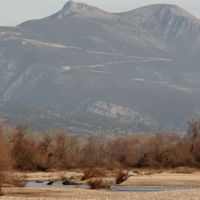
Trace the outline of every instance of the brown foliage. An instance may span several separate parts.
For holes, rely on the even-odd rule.
[[[16,161],[15,165],[16,169],[23,170],[36,170],[37,168],[37,160],[36,156],[37,148],[36,144],[33,138],[29,135],[28,131],[28,127],[18,126],[13,130],[12,139],[11,138],[12,144],[12,155],[13,157]]]
[[[94,135],[92,135],[87,139],[82,151],[83,156],[82,157],[82,163],[84,166],[85,167],[91,167],[95,166],[99,167],[104,166],[107,164],[107,142],[103,140],[104,139],[98,137]]]
[[[76,166],[79,161],[79,160],[76,159],[79,157],[79,146],[78,148],[79,141],[72,138],[67,135],[64,131],[65,130],[60,130],[54,137],[54,151],[53,153],[54,157],[54,161],[57,165],[54,167],[61,169],[72,168]]]
[[[53,169],[66,169],[77,168],[81,169],[90,168],[86,170],[82,180],[85,180],[94,177],[101,177],[101,169],[104,168],[111,169],[137,167],[160,168],[193,167],[200,167],[200,121],[193,121],[189,123],[188,134],[185,136],[173,133],[166,133],[162,131],[155,134],[135,134],[127,136],[115,138],[105,139],[93,135],[87,138],[77,138],[69,136],[64,130],[54,130],[45,134],[35,134],[28,129],[28,127],[23,126],[19,126],[15,128],[10,128],[9,131],[2,125],[0,127],[0,172],[12,168],[13,164],[15,169],[20,170],[27,170],[31,171],[36,170],[45,171]]]
[[[11,169],[13,164],[13,161],[11,155],[11,150],[7,140],[6,139],[6,138],[4,134],[5,128],[1,123],[0,126],[0,195],[2,195],[2,191],[1,189],[2,185],[6,178],[5,170],[6,171],[7,171]]]

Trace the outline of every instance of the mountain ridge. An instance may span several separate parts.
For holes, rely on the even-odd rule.
[[[199,39],[200,24],[198,19],[183,9],[175,5],[167,4],[156,4],[147,6],[140,8],[127,12],[118,15],[124,17],[128,21],[132,21],[132,23],[143,27],[147,31],[157,38],[165,43],[170,44],[174,48],[178,48],[179,51],[184,51],[186,45],[189,48],[193,49]],[[190,39],[188,44],[188,38]]]
[[[68,1],[61,10],[54,14],[39,20],[35,20],[26,22],[19,25],[21,27],[26,27],[27,24],[32,23],[36,23],[42,20],[46,20],[57,19],[64,23],[59,26],[65,26],[65,22],[70,19],[79,20],[84,20],[88,23],[92,22],[92,19],[98,21],[99,25],[103,24],[102,21],[106,22],[108,27],[105,29],[109,29],[110,23],[118,24],[118,22],[122,24],[131,24],[133,28],[144,32],[139,35],[145,34],[143,38],[144,42],[149,35],[150,37],[148,43],[151,44],[151,40],[154,44],[154,45],[160,43],[160,46],[165,46],[167,49],[167,45],[170,44],[172,49],[176,48],[180,46],[177,50],[184,52],[184,46],[188,45],[188,47],[192,49],[196,49],[196,46],[199,42],[200,21],[195,17],[188,12],[176,5],[170,4],[157,4],[149,5],[129,11],[120,13],[115,13],[107,12],[98,8],[82,3],[78,3],[74,1]],[[194,40],[191,44],[187,42],[187,36]],[[87,26],[94,26],[91,24]],[[38,27],[41,29],[43,27]]]
[[[72,16],[76,17],[78,16],[84,18],[97,18],[107,20],[112,20],[114,19],[114,15],[113,14],[100,9],[96,7],[90,6],[86,4],[82,3],[77,3],[74,1],[68,1],[61,10],[50,16],[50,17],[58,19],[61,19],[67,17],[72,17]]]
[[[25,22],[16,27],[0,27],[0,117],[10,124],[25,123],[31,124],[34,129],[41,129],[53,127],[57,128],[64,127],[74,134],[85,134],[97,132],[101,134],[128,133],[138,131],[155,131],[159,129],[183,131],[187,120],[195,116],[200,116],[199,66],[200,32],[197,20],[175,6],[169,5],[156,5],[123,13],[111,13],[83,4],[69,2],[57,13],[44,18]]]
[[[197,17],[196,17],[190,13],[179,6],[175,4],[164,4],[160,3],[162,4],[152,4],[137,8],[127,11],[115,13],[118,14],[127,14],[133,12],[146,11],[150,9],[151,9],[153,13],[154,12],[165,9],[169,9],[169,11],[170,11],[174,14],[178,16],[182,16],[187,17],[194,19],[197,19]]]

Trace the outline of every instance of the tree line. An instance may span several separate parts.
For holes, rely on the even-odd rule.
[[[9,128],[3,124],[0,124],[0,172],[11,169],[22,171],[48,171],[54,169],[58,170],[73,169],[80,169],[100,167],[106,168],[111,170],[122,167],[125,168],[141,168],[145,167],[152,168],[173,168],[182,166],[200,168],[200,120],[193,120],[188,123],[188,130],[185,135],[176,133],[160,131],[156,133],[138,133],[130,135],[126,135],[118,137],[106,138],[99,137],[95,135],[91,135],[86,138],[79,138],[68,135],[64,130],[50,130],[40,134],[36,134],[31,131],[25,126],[18,126],[13,128]]]

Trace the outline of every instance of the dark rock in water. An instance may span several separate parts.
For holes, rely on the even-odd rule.
[[[46,184],[49,185],[53,185],[54,181],[48,180],[50,181]]]

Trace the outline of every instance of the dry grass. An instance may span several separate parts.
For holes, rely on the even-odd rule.
[[[175,168],[171,170],[173,173],[189,174],[191,174],[197,172],[198,170],[194,168],[184,167],[177,167],[179,168]]]

